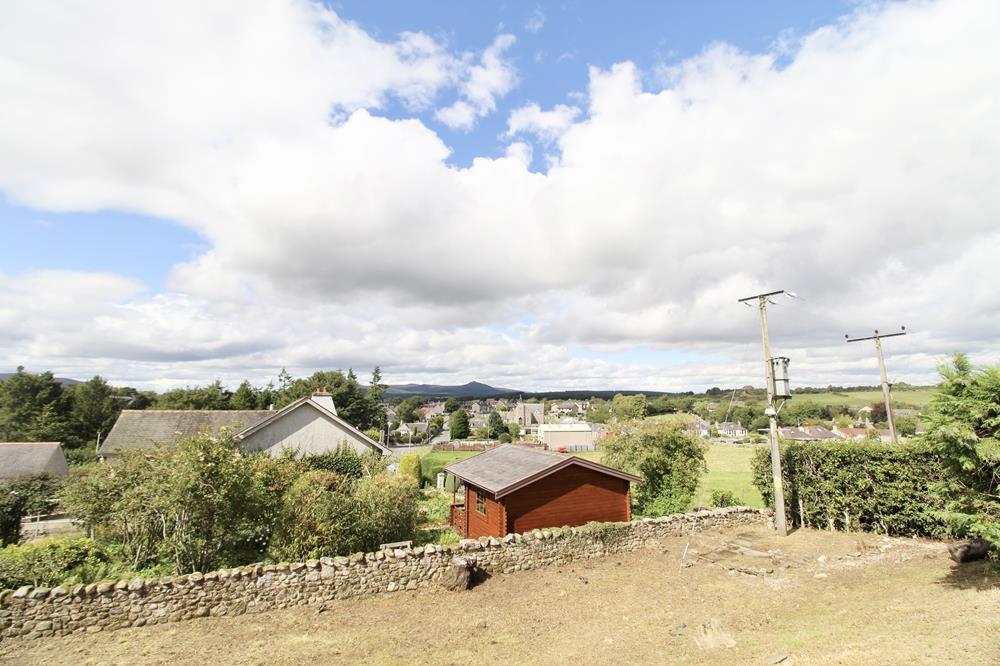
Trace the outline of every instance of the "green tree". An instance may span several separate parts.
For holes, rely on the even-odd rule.
[[[69,417],[73,436],[69,446],[95,445],[98,434],[106,434],[113,425],[121,408],[122,402],[113,398],[114,390],[101,376],[96,376],[86,382],[72,387],[69,392],[72,404]]]
[[[380,367],[376,366],[373,370],[369,386],[364,396],[366,409],[366,413],[367,427],[376,429],[382,432],[386,429],[387,421],[387,414],[383,401],[383,397],[388,386],[382,383],[382,378]]]
[[[641,419],[645,417],[647,412],[647,401],[645,395],[640,394],[629,396],[618,394],[612,399],[611,406],[611,414],[619,420],[628,420]]]
[[[156,409],[192,410],[225,410],[230,409],[229,400],[230,395],[222,385],[221,380],[217,379],[214,383],[200,387],[186,387],[171,390],[159,395],[156,399],[155,404]]]
[[[661,417],[656,420],[623,422],[615,425],[602,446],[605,452],[604,460],[606,464],[643,477],[643,483],[633,486],[632,500],[637,510],[648,515],[685,511],[693,499],[701,474],[706,470],[705,457],[706,447],[698,436],[684,428],[684,421],[677,418]]]
[[[469,419],[467,414],[462,408],[452,413],[450,420],[450,435],[452,439],[464,439],[468,438],[470,431]]]
[[[410,423],[417,420],[416,410],[422,406],[423,402],[421,398],[417,397],[411,397],[405,399],[398,404],[396,411],[396,418],[402,423]]]
[[[512,441],[516,441],[520,436],[520,425],[516,423],[507,423],[507,430],[510,436]]]
[[[61,386],[48,371],[37,374],[25,372],[24,367],[18,367],[16,373],[0,383],[0,441],[65,441],[70,432],[69,423],[69,413],[70,403]]]
[[[928,412],[929,429],[926,438],[941,458],[946,472],[945,480],[935,486],[936,493],[945,501],[946,513],[942,516],[958,534],[981,537],[995,544],[1000,544],[1000,418],[1000,366],[988,366],[975,370],[964,354],[956,354],[949,364],[939,367],[942,380],[932,398]]]
[[[488,437],[494,439],[499,438],[502,433],[507,433],[506,427],[500,415],[496,412],[490,412],[487,423]]]
[[[449,397],[444,404],[444,411],[449,414],[453,413],[461,408],[461,403],[454,397]]]
[[[262,404],[262,399],[261,392],[253,386],[248,380],[244,380],[232,395],[229,400],[229,408],[236,410],[254,410],[265,409],[267,406]]]

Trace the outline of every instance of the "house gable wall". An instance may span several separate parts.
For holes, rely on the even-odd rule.
[[[369,452],[373,449],[354,433],[321,414],[319,410],[306,404],[289,412],[246,437],[241,447],[245,451],[265,451],[273,457],[279,457],[284,449],[296,450],[298,456],[322,454],[334,450],[341,444],[346,444],[359,453]]]

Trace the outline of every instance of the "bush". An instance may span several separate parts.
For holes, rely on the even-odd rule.
[[[179,573],[211,570],[246,555],[248,550],[263,551],[274,513],[274,499],[266,490],[267,475],[258,478],[262,463],[240,452],[230,433],[223,433],[219,438],[199,435],[180,442],[177,446],[127,452],[115,463],[77,470],[66,485],[62,498],[65,509],[100,537],[112,541],[132,571],[154,566],[167,566]],[[298,465],[289,460],[277,464]]]
[[[690,504],[694,496],[700,476],[706,469],[704,454],[707,447],[698,436],[684,428],[684,421],[677,418],[659,417],[651,420],[621,423],[614,427],[602,447],[605,452],[604,460],[606,464],[643,477],[643,483],[634,485],[632,493],[633,504],[638,512],[647,515],[662,515],[684,511]]]
[[[380,475],[370,479],[353,479],[316,469],[302,475],[287,492],[279,525],[272,542],[272,554],[279,559],[306,559],[374,550],[382,543],[414,538],[419,492],[412,482],[397,475]]]
[[[15,544],[20,540],[21,520],[26,514],[27,498],[19,493],[9,484],[0,484],[0,546],[5,546],[9,544]]]
[[[712,507],[721,508],[741,505],[740,504],[740,500],[733,492],[722,490],[713,490],[711,494],[711,503]]]
[[[942,475],[940,459],[929,446],[918,444],[895,445],[866,442],[784,443],[781,448],[782,471],[787,511],[792,524],[809,527],[874,531],[900,535],[942,535],[947,531],[936,513],[940,506],[929,489]],[[769,448],[755,450],[752,463],[754,482],[768,504],[773,506],[773,491]]]
[[[0,589],[16,588],[25,585],[49,587],[64,583],[89,583],[107,576],[113,561],[105,549],[92,540],[87,538],[59,539],[52,538],[20,545],[11,545],[0,550]]]
[[[416,484],[418,488],[422,486],[421,463],[421,458],[419,454],[415,453],[410,453],[402,456],[399,463],[398,472],[402,478],[408,478],[413,480]]]
[[[925,440],[939,457],[945,470],[944,476],[932,489],[943,504],[940,518],[960,535],[981,537],[1000,547],[1000,365],[974,370],[966,357],[960,353],[940,369],[942,380],[937,393],[933,396],[929,411],[930,426]]]
[[[351,447],[345,444],[327,453],[302,457],[303,462],[311,469],[328,471],[333,473],[352,478],[360,478],[364,476],[372,476],[384,470],[385,463],[381,462],[382,454],[374,452],[359,453]]]

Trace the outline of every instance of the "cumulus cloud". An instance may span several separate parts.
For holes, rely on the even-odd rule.
[[[511,91],[517,83],[517,73],[512,64],[502,56],[516,41],[515,36],[501,33],[481,55],[479,63],[468,68],[463,81],[460,92],[461,98],[451,105],[438,110],[436,114],[437,119],[453,129],[471,130],[477,119],[487,115],[496,109],[496,100]]]
[[[552,110],[544,111],[535,102],[518,108],[511,112],[508,118],[508,129],[506,133],[508,137],[521,133],[533,134],[543,141],[551,143],[558,139],[562,134],[572,126],[574,119],[578,117],[581,112],[580,108],[564,105],[556,105]]]
[[[99,8],[75,5],[57,13],[28,2],[6,5],[0,27],[0,87],[15,104],[0,105],[0,191],[42,210],[123,209],[174,220],[202,233],[212,249],[173,270],[166,294],[145,294],[140,285],[114,276],[6,276],[0,284],[0,359],[68,369],[115,367],[120,377],[178,382],[220,377],[272,376],[277,369],[383,364],[400,379],[486,380],[518,387],[606,386],[672,389],[760,381],[756,314],[734,302],[741,296],[784,286],[803,297],[773,309],[775,350],[793,358],[793,378],[813,384],[876,382],[869,351],[842,344],[842,334],[905,324],[915,333],[889,349],[896,380],[929,381],[940,356],[961,349],[995,360],[1000,204],[994,185],[1000,154],[1000,50],[994,38],[1000,7],[984,0],[868,6],[773,53],[749,54],[720,43],[693,58],[645,73],[629,62],[592,70],[584,108],[524,106],[509,115],[507,137],[519,137],[500,158],[478,157],[465,169],[448,165],[449,145],[422,121],[379,116],[387,98],[430,110],[445,90],[457,90],[458,101],[436,112],[438,120],[456,128],[470,127],[516,85],[517,75],[504,56],[514,38],[503,34],[476,59],[458,57],[416,32],[382,43],[330,11],[305,2],[262,4],[260,14],[238,5],[118,7],[112,20]],[[613,354],[631,348],[694,353],[693,361],[615,362]],[[532,136],[558,155],[545,173],[530,172]]]

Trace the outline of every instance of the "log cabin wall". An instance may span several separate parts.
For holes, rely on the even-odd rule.
[[[502,499],[506,510],[506,533],[520,533],[539,528],[583,525],[591,521],[604,522],[629,521],[631,517],[629,502],[629,483],[624,480],[577,465],[572,465],[508,495]]]
[[[506,535],[506,516],[503,504],[492,498],[488,492],[474,486],[467,484],[465,494],[466,537],[474,539],[484,536],[502,537]],[[477,493],[481,493],[485,500],[485,514],[480,512],[477,508]]]

